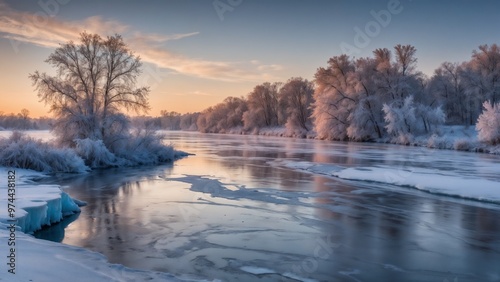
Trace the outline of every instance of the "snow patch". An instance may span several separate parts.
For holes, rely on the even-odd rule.
[[[317,280],[313,279],[306,278],[302,277],[290,272],[286,272],[281,276],[285,277],[299,281],[306,282],[318,282]]]
[[[277,275],[288,278],[298,281],[305,282],[318,282],[317,280],[308,278],[305,278],[298,275],[290,272],[286,272],[281,274],[276,271],[267,268],[251,266],[244,266],[240,267],[240,271],[241,270],[248,273],[256,275],[276,274]]]
[[[283,161],[274,161],[269,163],[275,166],[281,166],[310,173],[336,177],[342,179],[360,181],[368,181],[413,188],[427,192],[437,194],[500,204],[500,182],[484,178],[476,177],[470,174],[466,175],[449,170],[444,170],[430,169],[415,167],[403,167],[376,166],[370,167],[352,167],[348,168],[331,164],[324,164],[301,161],[285,160]],[[374,191],[364,189],[352,190],[351,193],[355,194],[378,193]],[[497,165],[489,167],[483,167],[482,170],[495,170]]]
[[[103,255],[80,248],[48,241],[36,239],[23,233],[16,232],[16,251],[22,255],[22,260],[16,266],[16,274],[5,274],[4,276],[10,281],[90,281],[98,282],[119,281],[203,281],[194,279],[182,280],[177,278],[170,274],[150,271],[144,271],[128,268],[121,265],[109,263]],[[6,242],[8,238],[7,225],[0,223],[0,241]],[[0,249],[3,253],[7,253],[5,246],[1,245]]]
[[[276,271],[269,269],[260,267],[248,266],[243,266],[239,268],[242,270],[242,271],[256,275],[271,274],[276,274]]]
[[[29,183],[25,173],[33,175],[38,175],[38,173],[25,170],[20,170],[16,169],[16,180],[15,209],[15,219],[17,219],[17,224],[23,232],[30,233],[40,229],[44,226],[53,224],[62,220],[63,216],[69,215],[75,213],[80,212],[80,209],[70,196],[61,190],[59,186],[55,185],[34,185]],[[4,183],[0,188],[0,207],[8,207],[7,188]],[[0,222],[7,223],[7,220],[11,219],[6,208],[0,210]],[[7,175],[7,168],[0,168],[0,175]]]
[[[279,160],[281,161],[273,161],[267,162],[271,165],[278,166],[282,166],[293,169],[317,174],[330,175],[334,173],[342,170],[346,168],[341,166],[330,164],[320,164],[311,162],[303,161]]]
[[[368,181],[384,183],[415,188],[424,191],[432,193],[490,202],[500,203],[500,182],[480,178],[464,177],[457,175],[453,175],[439,174],[436,170],[408,168],[403,170],[402,169],[379,167],[364,167],[360,168],[347,168],[341,171],[331,174],[341,179]]]
[[[109,263],[103,255],[81,248],[37,239],[20,231],[29,233],[39,229],[44,225],[48,225],[60,221],[65,215],[81,211],[78,206],[84,204],[84,202],[74,200],[56,185],[34,185],[30,179],[43,177],[43,173],[22,169],[16,169],[16,198],[15,203],[16,207],[15,214],[18,221],[18,227],[16,233],[16,252],[22,255],[22,261],[16,264],[16,274],[5,274],[5,278],[9,275],[7,281],[93,281],[97,282],[120,281],[209,281],[190,278],[179,278],[167,273],[131,269],[121,265]],[[0,213],[0,242],[7,242],[10,236],[7,221],[9,217],[5,208],[1,208]],[[7,207],[7,188],[5,183],[0,183],[0,207]],[[10,247],[5,244],[0,244],[0,253],[7,254]],[[8,168],[0,167],[0,175],[7,175]]]

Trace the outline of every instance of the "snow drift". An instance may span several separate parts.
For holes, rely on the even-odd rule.
[[[44,226],[59,222],[66,216],[71,214],[80,212],[80,208],[71,197],[61,190],[59,186],[55,185],[35,185],[28,182],[26,178],[43,177],[43,174],[30,171],[16,169],[16,175],[17,179],[16,184],[15,203],[15,217],[17,224],[23,232],[31,233],[40,229]],[[0,187],[0,207],[7,207],[8,203],[6,187],[5,184]],[[6,208],[0,209],[0,222],[6,223],[10,218]],[[7,168],[0,168],[1,175],[7,175]]]
[[[36,139],[23,132],[14,131],[9,137],[0,138],[0,166],[30,169],[47,173],[82,173],[97,168],[148,165],[153,165],[173,161],[181,157],[187,156],[186,152],[177,151],[170,145],[164,145],[165,136],[148,129],[136,129],[125,136],[112,142],[112,146],[106,146],[102,140],[87,139],[74,139],[75,144],[74,148],[59,148],[52,143]]]

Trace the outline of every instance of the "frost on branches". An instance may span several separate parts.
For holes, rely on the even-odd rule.
[[[478,132],[478,137],[479,141],[494,145],[500,144],[500,103],[492,104],[486,100],[483,104],[484,110],[479,117],[476,125],[476,129]]]
[[[439,125],[443,124],[445,120],[445,116],[440,107],[436,108],[432,108],[428,106],[414,102],[413,96],[408,96],[401,105],[397,103],[384,104],[383,109],[387,132],[391,135],[396,143],[405,144],[410,144],[414,136],[429,133]]]
[[[149,106],[147,97],[150,91],[148,87],[136,87],[137,78],[141,72],[141,60],[129,49],[119,34],[102,38],[96,34],[90,34],[83,32],[78,43],[70,42],[63,44],[52,53],[46,61],[57,70],[57,75],[53,76],[37,71],[30,76],[41,100],[50,105],[56,119],[53,130],[60,146],[72,148],[84,159],[86,164],[92,167],[102,167],[120,165],[135,165],[156,163],[160,161],[171,160],[174,154],[172,147],[163,145],[161,136],[149,131],[132,134],[129,119],[122,111],[127,110],[134,110],[138,113],[147,111]]]

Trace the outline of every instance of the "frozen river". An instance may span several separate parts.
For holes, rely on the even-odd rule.
[[[182,132],[168,132],[168,138],[176,148],[196,155],[176,161],[173,165],[96,171],[82,176],[61,176],[49,182],[61,184],[72,197],[89,202],[80,214],[35,235],[103,253],[112,262],[135,268],[169,272],[178,276],[229,281],[500,281],[500,186],[500,157],[487,155],[378,144],[339,143],[311,140],[231,135],[217,135]]]

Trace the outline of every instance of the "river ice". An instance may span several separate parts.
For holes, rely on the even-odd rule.
[[[496,201],[495,183],[500,181],[498,156],[389,145],[340,143],[295,139],[171,132],[168,136],[177,149],[196,154],[165,166],[96,171],[85,175],[43,180],[44,185],[60,184],[66,193],[88,203],[79,216],[35,234],[38,238],[44,238],[100,252],[111,262],[146,271],[147,275],[157,275],[157,270],[181,278],[233,281],[452,281],[499,281],[500,275],[496,265],[500,258],[500,209]],[[461,189],[459,194],[443,195],[450,191]],[[474,188],[478,194],[465,194]],[[432,194],[415,188],[432,190]]]
[[[350,180],[367,181],[389,184],[402,187],[413,188],[431,193],[500,204],[500,181],[492,177],[483,176],[475,174],[474,170],[488,170],[492,175],[496,172],[500,172],[500,163],[493,163],[481,168],[475,167],[472,168],[469,175],[462,172],[458,173],[448,168],[444,169],[434,168],[423,168],[419,166],[406,165],[402,167],[394,167],[385,165],[345,167],[328,164],[322,164],[300,161],[269,162],[273,165],[281,165],[290,168],[308,172]],[[440,152],[436,152],[438,156]]]

